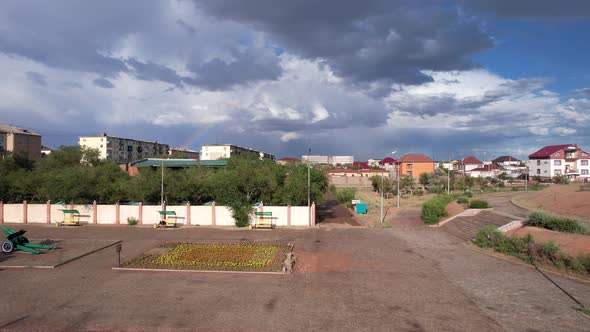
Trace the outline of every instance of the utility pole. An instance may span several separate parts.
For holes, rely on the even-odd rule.
[[[447,174],[447,193],[450,194],[450,170],[452,161],[451,160],[451,156],[449,155],[448,171]]]
[[[164,201],[164,160],[162,157],[161,162],[161,204],[163,207]]]
[[[396,164],[397,180],[397,207],[399,210],[400,206],[400,171],[399,166],[398,168]],[[401,164],[400,162],[400,166],[401,168]]]
[[[310,183],[311,185],[310,177],[310,173],[311,167],[309,159],[310,151],[311,153],[311,148],[309,148],[308,151],[307,160],[308,180],[308,224],[311,228],[311,210],[310,191]]]

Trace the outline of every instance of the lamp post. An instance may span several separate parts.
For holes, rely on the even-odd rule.
[[[162,157],[161,162],[161,204],[163,207],[164,201],[164,160]]]
[[[307,190],[308,198],[307,196],[308,206],[308,224],[311,228],[311,211],[310,192],[310,185],[311,183],[310,178],[310,174],[311,166],[309,161],[309,157],[311,150],[311,148],[309,148],[308,151],[307,160],[308,180],[308,186]]]
[[[399,210],[400,206],[400,171],[399,167],[396,166],[397,180],[397,207]],[[401,168],[401,164],[400,162],[400,166]]]
[[[450,170],[452,162],[451,157],[451,155],[449,155],[449,161],[447,169],[447,194],[450,194]]]
[[[381,185],[381,199],[380,218],[381,224],[382,224],[384,220],[383,209],[384,191],[384,177],[382,172],[381,175],[381,180],[382,178]],[[394,151],[390,153],[393,155],[398,151]],[[395,164],[394,162],[394,166],[395,168]]]

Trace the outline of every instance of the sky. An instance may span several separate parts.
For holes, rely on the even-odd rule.
[[[280,157],[302,157],[310,148],[315,155],[353,155],[357,161],[384,157],[391,154],[423,153],[437,160],[473,155],[486,161],[504,154],[522,158],[546,145],[575,143],[590,151],[590,42],[590,1],[500,0],[367,0],[363,1],[341,0],[217,0],[40,1],[3,0],[0,7],[0,123],[21,126],[42,134],[44,146],[75,145],[79,136],[102,134],[154,141],[197,150],[204,144],[230,143],[262,150]]]

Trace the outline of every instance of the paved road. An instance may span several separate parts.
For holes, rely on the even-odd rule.
[[[573,310],[569,299],[530,268],[483,255],[467,248],[438,229],[413,224],[395,226],[391,229],[353,227],[326,229],[283,229],[254,231],[198,227],[164,230],[135,227],[87,226],[76,228],[58,228],[28,225],[24,227],[34,237],[123,239],[123,259],[129,259],[164,241],[234,240],[283,241],[294,243],[298,256],[297,273],[282,276],[181,273],[117,272],[110,269],[117,261],[112,247],[52,270],[0,270],[0,330],[170,330],[232,330],[249,331],[291,330],[468,331],[544,331],[582,331],[588,326],[588,318]],[[562,285],[585,301],[590,301],[590,286],[558,278]]]
[[[475,196],[478,199],[483,199],[489,202],[494,209],[496,211],[512,215],[517,217],[524,218],[528,217],[530,211],[515,205],[511,201],[512,197],[519,195],[526,195],[526,193],[520,192],[501,192],[499,193],[492,193],[480,195]]]

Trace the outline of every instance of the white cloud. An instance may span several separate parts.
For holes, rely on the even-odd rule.
[[[301,138],[301,134],[294,132],[285,132],[287,133],[283,133],[280,138],[282,140],[280,141],[286,142],[297,139]]]

